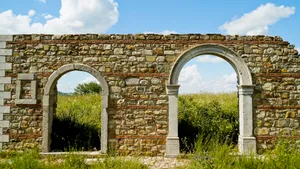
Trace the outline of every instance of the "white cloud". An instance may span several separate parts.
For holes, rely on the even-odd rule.
[[[260,34],[264,35],[268,33],[268,28],[269,26],[274,24],[278,21],[283,18],[287,18],[295,13],[295,7],[276,6],[276,5],[271,3],[267,3],[267,4],[259,6],[258,8],[251,12],[245,14],[239,18],[235,19],[230,22],[227,22],[221,26],[220,27],[219,29],[222,30],[226,31],[226,33],[231,34],[252,35],[256,35]]]
[[[53,17],[53,16],[49,14],[45,15],[44,17],[46,20],[54,18]]]
[[[234,72],[229,75],[225,74],[222,78],[226,84],[237,84],[237,76],[235,72]]]
[[[40,2],[45,3],[46,3],[46,0],[39,0]]]
[[[86,78],[80,82],[78,83],[80,84],[92,82],[97,82],[95,83],[101,84],[99,82],[94,76],[90,75],[90,76]]]
[[[294,48],[298,51],[298,54],[300,54],[300,47],[299,47]]]
[[[220,77],[215,77],[212,79],[204,79],[201,75],[201,74],[197,65],[190,65],[192,66],[187,66],[182,69],[179,78],[180,89],[179,92],[182,93],[189,93],[210,92],[214,93],[225,92],[230,92],[237,91],[237,76],[235,72],[234,72],[230,74],[225,74],[224,76]]]
[[[217,63],[224,62],[225,60],[221,58],[213,56],[207,55],[204,55],[197,57],[196,61],[202,63]]]
[[[33,10],[31,10],[28,12],[28,16],[30,16],[30,17],[35,15],[37,13]]]
[[[197,65],[193,65],[185,67],[181,70],[181,72],[179,78],[179,82],[187,82],[192,85],[197,84],[200,80],[201,82],[202,77],[201,76],[198,68]]]
[[[118,4],[112,0],[61,0],[62,5],[60,11],[60,16],[52,18],[47,20],[45,24],[38,22],[32,22],[32,17],[35,12],[29,12],[28,15],[18,15],[14,14],[12,10],[5,11],[0,14],[0,32],[3,34],[31,33],[51,33],[56,34],[79,33],[102,33],[106,31],[113,25],[118,21],[119,12],[118,11]]]
[[[173,34],[177,34],[177,32],[173,30],[172,31],[170,30],[165,30],[163,31],[158,33],[157,34],[168,35]],[[157,33],[154,32],[144,32],[144,34],[155,34]]]

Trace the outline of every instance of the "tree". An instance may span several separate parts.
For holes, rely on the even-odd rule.
[[[95,93],[100,93],[102,90],[101,86],[98,83],[94,82],[90,82],[88,83],[78,84],[74,90],[75,90],[74,94],[81,95]]]

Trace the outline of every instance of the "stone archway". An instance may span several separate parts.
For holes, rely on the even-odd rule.
[[[239,82],[238,86],[239,100],[239,137],[238,141],[240,153],[245,154],[256,153],[256,139],[253,134],[253,112],[252,97],[254,89],[251,74],[245,62],[239,57],[237,53],[226,47],[220,45],[214,44],[206,44],[197,46],[185,52],[177,59],[172,68],[169,78],[169,82],[167,86],[167,91],[169,102],[169,132],[167,137],[166,150],[166,156],[177,156],[179,153],[178,121],[178,92],[179,88],[178,81],[179,75],[181,70],[186,63],[194,57],[206,54],[211,54],[222,58],[232,65],[236,72],[238,76]]]
[[[80,64],[74,63],[76,64],[68,64],[61,67],[59,69],[52,73],[48,80],[44,89],[43,102],[43,124],[42,147],[42,151],[45,152],[49,152],[50,150],[51,139],[51,135],[53,116],[53,109],[52,104],[53,100],[52,96],[54,90],[53,90],[59,78],[63,75],[71,71],[77,70],[79,71],[83,71],[91,74],[92,75],[99,81],[102,88],[102,92],[101,93],[102,97],[102,101],[101,124],[101,150],[102,154],[107,152],[108,129],[108,117],[107,113],[108,101],[109,90],[108,85],[101,73],[95,69],[92,68],[86,65]]]

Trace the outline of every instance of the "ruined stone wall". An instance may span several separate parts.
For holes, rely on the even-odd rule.
[[[292,45],[278,37],[257,36],[201,35],[197,34],[179,35],[155,35],[151,34],[121,35],[86,35],[13,35],[11,39],[6,36],[0,36],[0,47],[11,53],[0,53],[0,94],[0,120],[3,113],[5,123],[0,121],[0,128],[4,130],[0,139],[3,144],[2,149],[22,149],[37,146],[41,147],[42,137],[43,115],[42,99],[45,85],[50,75],[64,64],[79,63],[87,65],[101,72],[109,86],[108,115],[108,142],[119,151],[128,153],[139,152],[149,155],[164,155],[166,147],[166,137],[168,133],[168,97],[166,93],[166,85],[169,79],[170,71],[176,60],[184,51],[201,44],[217,44],[222,45],[234,51],[243,59],[250,69],[255,87],[253,98],[254,130],[258,145],[258,149],[265,149],[271,147],[274,139],[281,134],[288,136],[299,136],[300,100],[300,59],[297,52]],[[18,83],[24,84],[19,88]]]

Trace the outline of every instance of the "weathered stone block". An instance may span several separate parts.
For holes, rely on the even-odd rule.
[[[148,62],[152,62],[156,60],[156,56],[146,56],[146,61]]]
[[[0,63],[0,69],[4,70],[7,69],[12,69],[12,64],[10,63]]]
[[[7,47],[6,46],[6,42],[1,42],[0,40],[0,49]]]
[[[0,42],[11,41],[13,40],[13,36],[11,35],[0,35]]]
[[[0,49],[0,55],[11,56],[12,56],[12,50],[10,49]]]

